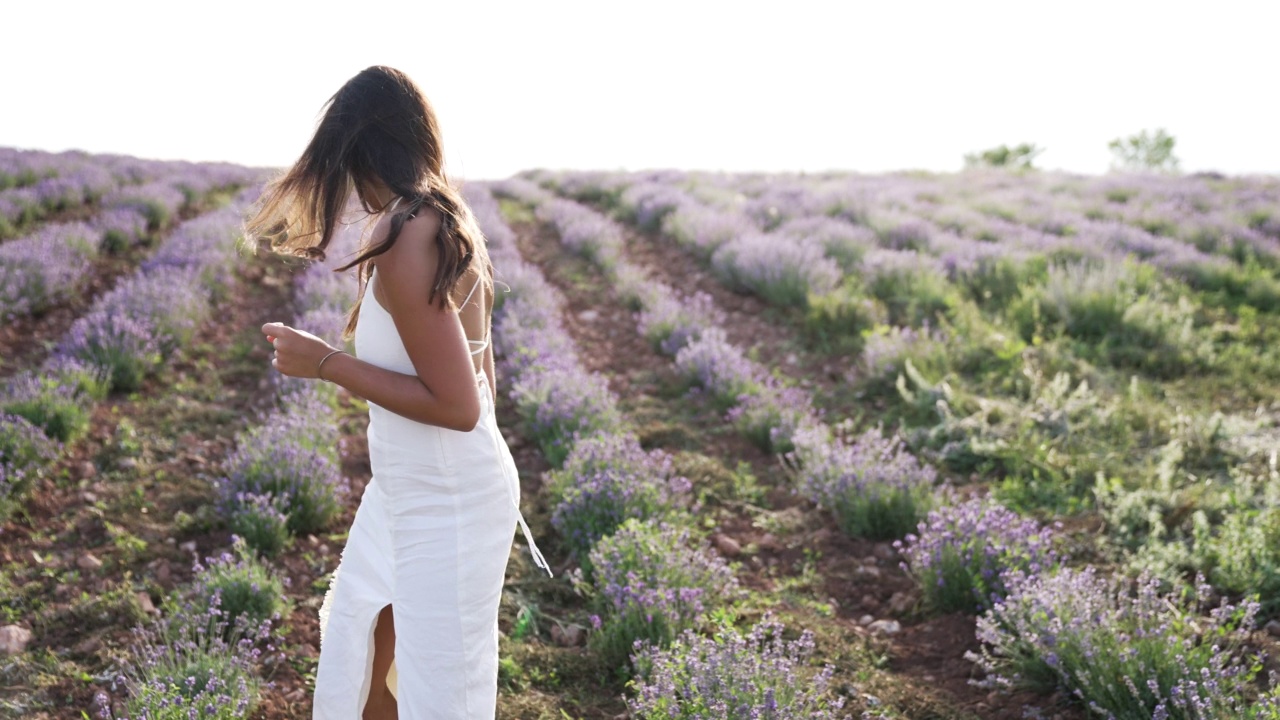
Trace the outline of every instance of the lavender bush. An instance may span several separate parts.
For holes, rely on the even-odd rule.
[[[117,715],[112,712],[109,698],[104,693],[97,696],[98,716],[104,720],[146,720],[152,718],[194,718],[200,720],[231,720],[247,717],[257,705],[263,690],[273,685],[261,680],[257,670],[265,655],[274,653],[274,647],[269,644],[271,626],[269,622],[254,625],[244,613],[232,624],[221,610],[219,596],[214,594],[207,605],[192,603],[177,608],[151,628],[136,628],[131,656],[112,685],[112,691],[124,691],[123,712]]]
[[[817,504],[833,512],[845,532],[853,536],[881,540],[899,539],[913,529],[934,503],[936,472],[932,467],[922,464],[907,450],[899,438],[884,438],[878,429],[869,429],[850,442],[822,425],[800,428],[793,436],[795,450],[786,457],[796,468],[798,491]]]
[[[824,254],[824,248],[819,243],[787,236],[750,233],[739,236],[720,245],[711,257],[712,269],[732,288],[756,294],[776,305],[806,307],[810,295],[826,295],[837,286],[842,274],[838,265]]]
[[[916,533],[893,542],[907,560],[901,564],[919,583],[926,603],[933,609],[944,612],[959,611],[981,613],[1007,595],[1006,574],[1013,571],[1036,574],[1049,571],[1059,560],[1052,546],[1053,536],[1049,528],[1042,528],[1032,519],[1024,518],[996,503],[983,499],[974,499],[959,505],[945,506],[929,513],[926,521],[919,524]]]
[[[513,382],[511,393],[529,434],[537,443],[552,466],[561,465],[577,437],[615,432],[621,427],[622,419],[617,409],[617,400],[602,376],[587,373],[577,366],[548,368],[542,371],[528,373]]]
[[[631,518],[612,535],[601,538],[589,556],[595,579],[590,587],[578,577],[578,587],[591,595],[600,625],[591,638],[592,647],[613,668],[626,663],[637,640],[660,647],[668,647],[683,630],[697,628],[710,608],[731,601],[738,587],[732,571],[704,541],[695,541],[689,529],[663,523],[657,525]]]
[[[42,313],[56,303],[67,298],[84,280],[90,273],[97,250],[98,233],[82,222],[49,226],[31,235],[0,244],[0,317],[7,318]]]
[[[292,539],[288,527],[287,504],[278,501],[275,495],[240,492],[230,498],[230,505],[235,508],[228,520],[231,531],[236,535],[243,538],[248,547],[265,556],[273,557],[290,545]]]
[[[55,356],[38,371],[30,370],[21,372],[10,379],[0,396],[0,411],[20,416],[41,428],[48,437],[63,442],[70,442],[80,437],[88,429],[90,409],[93,403],[104,398],[110,389],[110,376],[99,366],[69,357]]]
[[[28,491],[31,479],[55,459],[60,451],[60,444],[50,439],[37,427],[21,416],[0,413],[0,520],[7,516],[11,504],[22,499]]]
[[[737,403],[726,413],[726,419],[736,427],[739,432],[767,452],[787,454],[795,449],[793,438],[800,429],[819,423],[810,395],[800,388],[782,386],[770,379],[762,385],[760,392],[740,396]]]
[[[675,473],[671,458],[661,451],[644,451],[635,436],[628,433],[610,433],[582,439],[575,444],[565,459],[563,468],[553,473],[548,489],[552,513],[551,522],[570,550],[581,562],[588,581],[592,579],[589,552],[599,539],[611,535],[626,519],[657,520],[674,515],[688,503],[689,481]]]
[[[725,407],[735,404],[740,396],[758,394],[762,381],[762,370],[743,355],[741,350],[729,343],[723,329],[711,328],[702,332],[697,339],[689,342],[675,354],[676,368],[685,376],[709,392]]]
[[[170,614],[186,612],[194,612],[202,616],[216,607],[225,620],[227,632],[245,623],[252,628],[278,621],[289,614],[292,605],[285,593],[287,578],[282,579],[256,559],[243,539],[236,537],[231,552],[223,552],[219,557],[207,557],[202,565],[198,560],[193,567],[194,577],[191,584],[167,598],[164,609]]]
[[[688,629],[666,650],[638,643],[633,661],[638,679],[632,683],[636,695],[628,700],[629,713],[637,720],[736,720],[755,717],[764,720],[834,720],[848,716],[840,713],[844,698],[832,698],[828,690],[834,670],[830,665],[815,673],[805,668],[815,649],[811,632],[806,631],[793,641],[783,640],[784,626],[766,617],[744,636],[730,628],[722,631],[714,638],[705,638]]]
[[[316,531],[324,527],[339,511],[342,498],[348,491],[347,480],[342,477],[337,458],[337,427],[327,406],[316,398],[308,402],[301,400],[273,413],[262,423],[237,437],[237,449],[226,461],[226,475],[219,482],[223,515],[230,517],[241,513],[241,502],[249,503],[248,512],[258,515],[261,511],[251,495],[272,495],[288,518],[286,527],[295,535]]]
[[[1097,715],[1124,720],[1149,720],[1156,718],[1191,720],[1243,717],[1252,693],[1250,686],[1262,664],[1245,652],[1258,607],[1252,599],[1234,607],[1225,601],[1202,616],[1212,590],[1201,583],[1193,604],[1160,593],[1158,580],[1143,575],[1132,594],[1124,577],[1103,578],[1091,566],[1082,570],[1063,569],[1054,574],[1009,574],[1009,595],[978,619],[978,638],[983,644],[981,652],[967,654],[988,676],[978,684],[993,688],[1062,686]]]

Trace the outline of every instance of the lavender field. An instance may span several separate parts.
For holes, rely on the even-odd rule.
[[[1087,176],[974,168],[957,174],[736,174],[666,171],[631,173],[530,171],[499,181],[463,184],[502,281],[494,317],[500,424],[521,470],[524,512],[556,572],[547,579],[515,541],[502,605],[499,718],[1064,718],[1280,720],[1280,178],[1171,174]],[[266,175],[251,168],[0,149],[0,716],[32,718],[309,718],[323,599],[370,471],[364,437],[367,406],[330,385],[284,381],[272,372],[258,326],[279,319],[337,342],[356,289],[354,277],[240,248],[239,221]],[[360,226],[350,227],[333,259],[357,246]]]

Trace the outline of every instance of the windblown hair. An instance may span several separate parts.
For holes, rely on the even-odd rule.
[[[347,81],[326,103],[318,128],[299,160],[281,176],[268,183],[245,226],[244,240],[257,246],[268,244],[274,252],[322,261],[353,191],[366,213],[382,212],[372,191],[374,181],[380,181],[401,199],[390,219],[390,228],[385,239],[373,246],[362,247],[354,260],[334,270],[340,272],[358,266],[359,298],[350,312],[344,336],[349,339],[355,330],[359,309],[372,268],[371,259],[392,248],[408,219],[427,206],[437,209],[443,219],[435,243],[440,258],[427,300],[443,308],[451,308],[453,291],[478,256],[482,264],[478,280],[492,286],[492,273],[484,238],[468,206],[444,175],[438,123],[433,110],[420,88],[402,72],[385,66],[371,66]]]

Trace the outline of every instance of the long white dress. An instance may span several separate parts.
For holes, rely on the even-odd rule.
[[[496,714],[498,651],[498,608],[515,525],[520,524],[537,565],[546,568],[519,510],[519,486],[516,465],[496,423],[486,374],[476,373],[482,400],[481,419],[470,433],[415,422],[369,402],[368,443],[372,472],[320,612],[321,649],[316,673],[313,720],[359,720],[371,690],[374,622],[384,606],[392,604],[395,628],[394,663],[386,681],[397,697],[400,720],[491,720]],[[376,270],[366,288],[355,335],[356,356],[373,364],[410,375],[416,372],[392,319],[373,294]],[[489,338],[472,342],[476,356],[488,345]]]

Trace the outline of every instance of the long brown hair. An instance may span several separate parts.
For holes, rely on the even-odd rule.
[[[284,174],[267,185],[245,226],[245,241],[259,245],[266,241],[274,252],[322,261],[351,194],[354,190],[363,209],[370,214],[383,209],[370,206],[373,182],[380,181],[400,199],[384,241],[362,249],[354,260],[334,270],[340,272],[358,265],[359,298],[350,312],[344,337],[351,338],[372,267],[371,259],[392,248],[406,221],[424,206],[435,208],[443,218],[435,243],[440,257],[427,299],[442,308],[452,307],[452,292],[478,256],[482,263],[478,281],[491,285],[492,272],[483,235],[461,194],[445,179],[438,121],[430,104],[418,86],[403,72],[384,66],[371,66],[350,79],[326,103],[317,130],[299,160]]]

